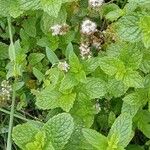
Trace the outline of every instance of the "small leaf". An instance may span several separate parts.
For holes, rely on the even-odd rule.
[[[142,17],[140,21],[140,26],[142,30],[142,36],[143,42],[146,48],[149,48],[150,46],[150,16],[144,16],[146,17]]]
[[[46,47],[46,54],[49,60],[53,65],[59,62],[59,60],[57,56],[50,48]]]
[[[34,67],[33,68],[33,73],[35,76],[39,81],[40,83],[43,79],[44,81],[44,74],[40,71]]]

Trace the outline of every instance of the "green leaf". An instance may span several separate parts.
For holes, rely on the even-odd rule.
[[[48,13],[50,16],[57,17],[59,12],[61,8],[62,2],[62,0],[48,0],[50,1],[45,0],[41,0],[41,4],[44,11]]]
[[[121,9],[118,9],[111,11],[107,14],[106,13],[106,17],[105,15],[106,19],[110,20],[111,21],[115,21],[116,20],[124,14],[124,11]]]
[[[127,15],[123,17],[120,19],[119,20],[117,23],[117,30],[119,35],[123,40],[131,42],[135,42],[140,41],[141,37],[141,31],[139,27],[139,16],[136,14],[129,14],[131,15]]]
[[[63,150],[73,150],[71,149],[76,150],[98,150],[95,148],[85,140],[85,139],[82,132],[82,127],[83,129],[82,125],[80,125],[76,124],[75,127],[75,128],[72,134],[70,139],[69,140],[69,141],[66,145]]]
[[[134,117],[139,109],[139,106],[137,105],[131,105],[125,102],[124,101],[121,109],[121,112],[122,114],[127,113],[132,117]]]
[[[25,32],[31,37],[36,37],[36,18],[34,17],[30,18],[32,17],[29,18],[24,21],[22,26],[23,26]]]
[[[121,114],[115,121],[112,126],[109,132],[108,138],[109,138],[110,140],[113,135],[118,136],[115,138],[118,138],[118,146],[126,147],[130,141],[132,136],[132,119],[129,114],[124,113],[126,114]]]
[[[42,61],[42,59],[46,56],[42,53],[31,53],[28,58],[29,63],[33,66],[34,66],[41,61]]]
[[[111,76],[115,75],[118,71],[119,74],[119,68],[120,70],[124,69],[124,65],[123,62],[116,58],[112,57],[104,56],[106,57],[101,58],[100,61],[100,66],[103,71],[107,74]]]
[[[146,110],[141,110],[141,112],[140,110],[136,116],[135,116],[134,120],[136,123],[139,130],[141,130],[146,137],[150,138],[150,123],[149,125],[150,119],[150,112],[149,112]]]
[[[66,10],[63,6],[60,11],[58,16],[51,16],[45,12],[45,14],[44,12],[41,20],[41,25],[42,29],[45,33],[49,34],[50,30],[50,27],[57,24],[62,24],[66,23],[67,15],[67,14]]]
[[[41,71],[34,67],[33,68],[33,73],[35,76],[39,81],[40,83],[43,79],[44,81],[44,75]]]
[[[52,109],[58,107],[57,100],[61,97],[61,93],[56,90],[55,90],[50,86],[47,87],[41,91],[36,95],[36,104],[39,108],[44,110],[48,109]]]
[[[14,141],[21,149],[25,149],[26,144],[32,141],[33,137],[39,132],[40,128],[41,127],[36,126],[36,122],[29,122],[21,125],[17,125],[17,126],[13,128],[13,132],[12,136]]]
[[[98,57],[92,57],[84,61],[83,62],[83,67],[87,75],[88,74],[89,74],[95,71],[97,67],[98,68],[100,64],[100,58]]]
[[[96,150],[106,150],[108,143],[107,142],[107,138],[103,135],[94,130],[90,129],[83,128],[85,129],[81,130],[83,131],[83,135],[88,142],[93,146],[96,148],[98,149]]]
[[[53,65],[59,62],[59,60],[57,56],[50,48],[46,47],[46,54],[49,60]]]
[[[45,132],[39,131],[35,136],[33,141],[32,139],[32,142],[27,143],[26,146],[26,150],[36,149],[37,150],[42,150],[44,148],[45,142],[45,137],[46,139],[45,134]]]
[[[120,97],[120,96],[124,95],[128,88],[124,85],[122,81],[119,81],[115,79],[109,79],[108,82],[108,86],[107,84],[109,94],[112,96],[116,97]]]
[[[82,90],[84,94],[85,93],[88,97],[92,99],[97,98],[99,98],[105,95],[107,91],[106,90],[106,85],[105,81],[102,80],[98,78],[94,78],[90,77],[92,78],[87,78],[87,80],[85,84],[84,83],[82,87],[81,85],[81,92]]]
[[[84,94],[84,93],[81,92],[77,95],[76,100],[73,107],[70,111],[70,114],[73,116],[75,123],[80,124],[86,127],[91,127],[92,123],[93,124],[95,113],[96,115],[96,110],[94,106],[94,105],[89,97]]]
[[[70,71],[76,73],[78,73],[81,69],[82,67],[78,58],[76,55],[72,50],[71,52],[70,50],[69,57]]]
[[[8,46],[4,43],[0,42],[0,60],[7,59],[8,57]]]
[[[49,142],[50,140],[55,150],[62,150],[65,145],[68,141],[73,131],[74,127],[73,119],[70,114],[64,113],[57,115],[52,118],[43,126],[43,130],[45,131],[47,139],[48,139]]]
[[[144,44],[146,48],[150,48],[150,16],[144,16],[146,17],[142,17],[140,21],[140,25],[142,32],[142,39]]]
[[[68,90],[72,88],[78,84],[78,83],[77,79],[76,79],[74,74],[69,72],[69,73],[66,74],[62,80],[60,86],[59,90],[62,91]]]
[[[73,106],[74,102],[76,98],[76,94],[74,93],[69,93],[71,94],[66,94],[61,96],[58,101],[59,102],[55,102],[59,104],[57,104],[59,108],[60,106],[64,111],[69,112],[70,110]]]
[[[143,88],[144,86],[144,81],[142,77],[140,76],[139,72],[131,70],[127,70],[127,71],[124,76],[123,81],[126,86],[130,87],[139,88]]]

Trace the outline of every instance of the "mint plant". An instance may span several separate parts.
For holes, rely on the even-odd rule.
[[[150,146],[150,118],[150,15],[150,2],[147,0],[12,0],[0,0],[0,84],[0,149],[15,150],[86,150],[148,150]]]

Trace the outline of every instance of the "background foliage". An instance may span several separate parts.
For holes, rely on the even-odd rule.
[[[94,8],[89,6],[88,0],[0,0],[0,80],[1,84],[0,95],[0,149],[6,149],[6,145],[8,129],[10,109],[12,108],[11,100],[13,92],[16,92],[15,99],[14,126],[12,133],[13,145],[12,149],[16,150],[20,149],[27,150],[122,150],[148,150],[150,145],[150,40],[150,1],[146,0],[106,0],[98,7]],[[82,31],[82,27],[83,23],[87,18],[96,24],[97,28],[95,32],[89,35],[85,35]],[[54,25],[64,25],[65,28],[62,27],[62,35],[55,35],[53,29]],[[88,57],[82,55],[82,46],[87,42]],[[11,17],[11,22],[10,26],[6,20]],[[98,48],[93,44],[98,44]],[[10,35],[10,28],[12,31]]]

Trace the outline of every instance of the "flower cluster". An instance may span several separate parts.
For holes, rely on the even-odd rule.
[[[63,62],[59,62],[58,67],[61,71],[63,71],[68,72],[68,71],[70,68],[69,64],[65,61]]]
[[[70,27],[66,24],[61,24],[63,25],[57,24],[55,25],[50,28],[52,32],[53,37],[54,36],[58,35],[62,35],[66,34],[69,28]]]
[[[96,23],[93,22],[88,19],[86,21],[85,19],[82,23],[81,28],[81,33],[85,34],[86,35],[90,35],[96,32],[97,31],[97,27]]]
[[[89,6],[93,8],[95,8],[99,7],[103,4],[104,0],[89,0]]]
[[[11,95],[12,87],[10,86],[8,81],[5,80],[1,82],[1,87],[0,96],[3,101],[6,100],[10,100]]]
[[[81,43],[80,48],[79,46],[80,52],[80,56],[81,54],[82,59],[89,58],[90,58],[92,54],[90,50],[89,44],[87,43]]]

